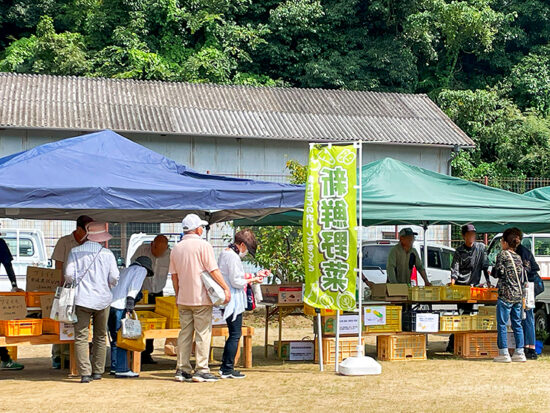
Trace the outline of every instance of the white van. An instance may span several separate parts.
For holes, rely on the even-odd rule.
[[[131,235],[128,245],[125,262],[127,268],[131,263],[131,259],[139,247],[144,244],[151,244],[154,239],[157,235],[153,234],[138,233]],[[163,234],[168,238],[169,248],[172,250],[179,240],[182,234],[168,233]],[[171,279],[170,273],[168,275],[167,282],[165,287],[163,291],[164,296],[175,295],[175,293]]]
[[[379,240],[375,241],[367,241],[363,242],[363,261],[362,265],[363,275],[370,281],[374,283],[383,283],[387,282],[387,277],[386,266],[389,253],[392,247],[399,242],[396,240]],[[453,248],[434,243],[428,243],[428,265],[426,269],[428,278],[433,285],[445,285],[451,282],[451,265],[454,252]],[[421,242],[415,241],[413,246],[418,252],[420,257],[424,262],[424,248]],[[418,281],[420,286],[425,285],[422,278],[419,274]]]
[[[37,229],[25,229],[3,228],[0,231],[0,236],[7,244],[13,257],[12,263],[17,279],[18,288],[25,288],[27,267],[32,266],[45,267],[49,266],[44,237],[42,231]],[[2,264],[0,271],[0,291],[11,291],[11,284],[7,276],[6,271]]]
[[[536,330],[545,330],[550,332],[550,234],[542,234],[525,234],[522,241],[523,245],[531,250],[540,268],[540,275],[544,282],[545,286],[545,291],[536,298],[535,319]],[[501,249],[500,241],[503,235],[498,233],[492,240],[488,247],[488,257],[491,266],[495,264],[496,258]],[[491,277],[492,283],[496,285],[497,280]]]

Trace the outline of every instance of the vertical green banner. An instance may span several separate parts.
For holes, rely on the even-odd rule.
[[[304,210],[303,229],[305,280],[304,300],[308,305],[319,308],[328,308],[338,310],[354,310],[356,305],[355,301],[357,257],[356,183],[357,179],[356,150],[353,146],[313,146],[310,151]]]

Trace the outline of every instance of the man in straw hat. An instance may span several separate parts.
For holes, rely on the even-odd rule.
[[[105,223],[93,222],[86,225],[87,235],[87,241],[71,250],[65,270],[65,282],[76,284],[76,296],[75,301],[77,321],[75,325],[75,350],[78,368],[82,383],[88,383],[94,380],[100,380],[105,369],[107,322],[109,315],[109,308],[112,301],[111,289],[116,285],[119,279],[119,273],[115,257],[109,249],[105,248],[102,244],[113,237],[108,233]],[[93,320],[93,351],[92,362],[90,365],[88,340],[90,320]]]

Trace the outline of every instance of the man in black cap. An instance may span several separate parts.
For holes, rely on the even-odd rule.
[[[399,233],[399,243],[392,247],[388,256],[387,263],[387,283],[394,283],[409,284],[411,280],[411,273],[414,266],[424,279],[426,287],[431,285],[428,279],[425,269],[417,251],[413,246],[416,234],[411,228],[402,228]]]
[[[485,244],[476,241],[477,230],[473,224],[462,225],[462,235],[464,242],[456,248],[451,266],[451,285],[478,286],[481,280],[481,273],[483,273],[488,287],[492,287],[488,271],[489,264]],[[464,314],[471,314],[473,311],[473,304],[458,304],[458,310]],[[454,352],[454,335],[451,335],[447,349],[448,352]]]

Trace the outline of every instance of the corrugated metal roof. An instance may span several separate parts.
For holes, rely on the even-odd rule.
[[[336,90],[235,86],[77,77],[0,73],[0,127],[87,130],[111,129],[115,131],[222,137],[234,137],[314,141],[348,141],[361,139],[366,142],[396,143],[455,146],[473,146],[474,142],[462,131],[425,95]]]

